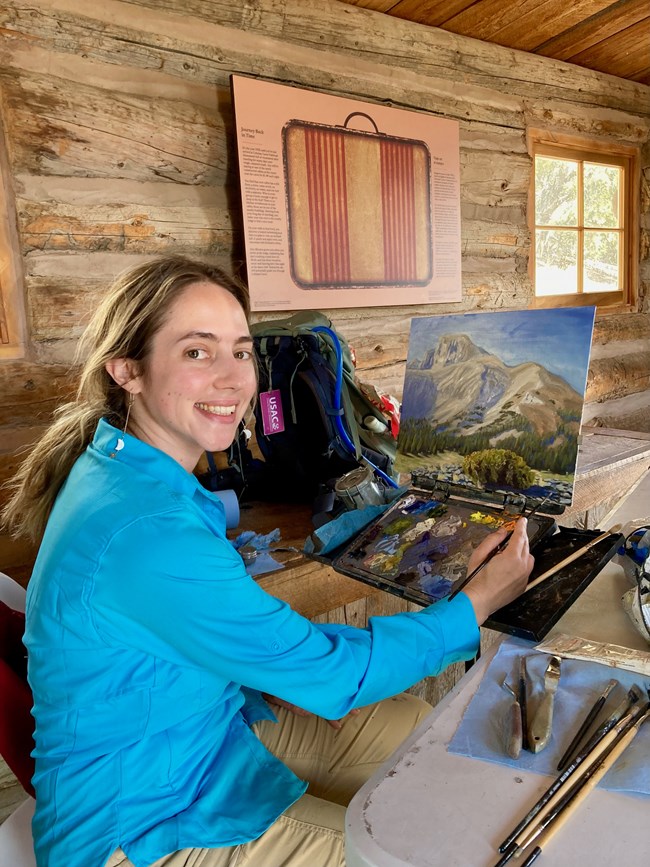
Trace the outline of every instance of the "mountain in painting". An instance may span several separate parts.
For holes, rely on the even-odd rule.
[[[443,334],[434,346],[407,364],[396,467],[408,471],[424,458],[428,467],[435,471],[439,480],[472,486],[475,480],[465,474],[464,461],[470,455],[513,453],[522,459],[526,468],[537,473],[533,485],[522,489],[534,496],[551,494],[563,505],[571,502],[583,397],[560,376],[552,373],[540,363],[529,361],[508,366],[502,359],[476,345],[467,334]]]
[[[480,348],[465,334],[448,334],[441,337],[436,347],[430,350],[422,360],[411,362],[408,366],[404,390],[402,411],[405,418],[427,420],[437,431],[464,437],[483,432],[491,434],[489,444],[496,447],[499,441],[521,436],[525,430],[542,437],[554,435],[568,422],[573,422],[577,435],[582,409],[582,397],[566,381],[532,361],[509,367],[498,357]]]

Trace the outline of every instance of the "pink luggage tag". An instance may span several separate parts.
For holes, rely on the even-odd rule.
[[[285,430],[281,397],[281,393],[279,389],[275,389],[260,393],[259,398],[262,415],[263,429],[264,434],[268,436],[274,434],[279,433]]]

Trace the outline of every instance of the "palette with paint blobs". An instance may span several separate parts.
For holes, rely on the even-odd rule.
[[[417,489],[410,489],[385,512],[331,558],[320,558],[342,573],[421,605],[429,605],[449,597],[465,577],[467,564],[472,551],[486,535],[501,527],[509,528],[521,513],[527,514],[531,507],[519,511],[508,504],[496,508],[483,501],[460,500]],[[553,578],[525,593],[513,602],[493,613],[484,625],[489,628],[530,640],[541,640],[562,615],[576,600],[616,552],[624,536],[613,533],[601,539],[580,558],[557,571]],[[601,530],[582,530],[558,526],[553,516],[537,513],[528,518],[528,533],[535,564],[530,581],[558,564],[568,555],[582,548],[599,536]]]
[[[426,605],[449,595],[466,574],[466,566],[472,551],[487,535],[503,526],[508,530],[520,514],[506,507],[499,509],[478,502],[451,500],[412,488],[365,530],[334,559],[333,565],[337,570]],[[553,517],[535,514],[528,523],[529,540],[532,547],[555,528]]]

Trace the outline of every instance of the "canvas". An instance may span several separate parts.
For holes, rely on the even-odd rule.
[[[412,319],[405,378],[396,468],[399,472],[430,471],[438,480],[465,488],[507,493],[516,492],[534,500],[549,496],[557,506],[571,505],[595,311],[594,307],[478,313],[417,318]]]

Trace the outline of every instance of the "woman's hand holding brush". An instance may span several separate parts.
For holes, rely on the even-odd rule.
[[[517,520],[508,541],[508,531],[503,528],[489,535],[477,546],[469,560],[467,574],[473,578],[463,590],[472,603],[478,624],[482,624],[490,614],[513,600],[526,589],[527,581],[534,564],[534,558],[530,553],[526,519],[522,517]],[[499,548],[507,540],[505,547]]]

